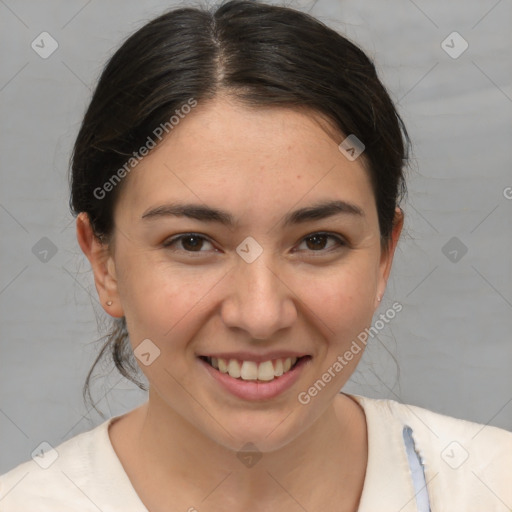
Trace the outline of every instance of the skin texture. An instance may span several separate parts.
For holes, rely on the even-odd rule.
[[[367,463],[366,423],[363,411],[351,398],[339,392],[358,364],[361,350],[308,405],[299,404],[297,394],[308,389],[347,349],[360,332],[368,326],[384,292],[404,218],[398,208],[392,239],[382,250],[375,199],[362,157],[350,162],[336,147],[345,137],[327,129],[315,115],[286,108],[254,109],[221,96],[199,105],[176,126],[169,136],[126,177],[115,211],[115,230],[111,246],[101,245],[93,235],[86,214],[77,217],[77,239],[92,266],[98,295],[108,314],[117,317],[125,316],[133,349],[148,337],[160,350],[160,356],[149,366],[140,365],[150,384],[149,401],[117,421],[110,428],[110,439],[133,485],[149,510],[269,510],[281,506],[286,510],[332,509],[332,502],[340,503],[338,510],[357,510]],[[255,353],[278,349],[299,351],[313,356],[295,384],[276,398],[258,402],[242,400],[221,389],[198,361],[197,354],[245,350]],[[180,217],[140,218],[149,208],[176,201],[206,205],[228,211],[237,221],[234,227]],[[364,216],[345,214],[285,227],[281,222],[290,211],[328,200],[343,200],[359,206]],[[253,263],[246,263],[235,250],[248,235],[255,239],[264,251]],[[193,232],[208,238],[195,252],[179,241],[167,248],[162,245],[173,236]],[[263,455],[250,469],[238,460],[237,451],[251,441]],[[344,246],[329,238],[317,246],[305,238],[317,232],[329,232],[345,240]]]

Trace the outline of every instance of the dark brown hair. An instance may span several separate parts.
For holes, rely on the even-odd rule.
[[[69,205],[74,216],[83,211],[88,214],[95,236],[107,244],[113,229],[113,207],[122,187],[122,181],[103,198],[93,191],[103,186],[145,142],[158,126],[168,122],[171,115],[192,98],[199,102],[214,98],[221,91],[249,106],[278,106],[307,109],[328,120],[340,133],[340,143],[346,135],[353,134],[365,144],[364,161],[370,175],[376,202],[382,243],[389,242],[396,208],[406,191],[403,169],[408,156],[410,143],[405,127],[386,90],[377,76],[374,65],[364,52],[347,39],[309,15],[286,7],[274,6],[250,0],[231,0],[211,10],[204,8],[180,8],[169,11],[148,23],[128,38],[110,59],[102,73],[84,118],[74,146],[70,176],[71,197]],[[138,368],[129,345],[125,317],[114,320],[114,327],[87,376],[83,394],[92,401],[89,385],[93,370],[102,357],[110,351],[117,370],[142,389],[148,389],[137,378]]]

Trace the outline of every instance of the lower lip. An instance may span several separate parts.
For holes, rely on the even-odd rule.
[[[232,394],[242,399],[255,401],[271,399],[279,395],[284,392],[292,386],[300,376],[306,364],[310,361],[311,357],[304,357],[290,370],[282,375],[273,379],[272,381],[258,381],[254,380],[250,381],[234,378],[214,368],[207,362],[199,358],[198,359],[210,374],[221,386]]]

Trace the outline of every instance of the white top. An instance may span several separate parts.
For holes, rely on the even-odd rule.
[[[350,394],[363,408],[366,416],[368,432],[368,462],[362,495],[358,512],[424,512],[458,511],[471,512],[510,512],[512,508],[512,433],[498,428],[456,419],[414,406],[406,405],[390,400],[378,400]],[[107,427],[118,415],[87,432],[77,435],[41,456],[23,463],[0,477],[0,512],[148,512],[135,491],[110,441]]]

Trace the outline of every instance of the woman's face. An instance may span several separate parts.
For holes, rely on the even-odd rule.
[[[115,212],[114,245],[102,278],[95,270],[96,281],[103,303],[113,299],[114,305],[107,310],[114,316],[125,316],[132,345],[151,387],[149,404],[160,417],[177,415],[223,446],[236,450],[250,441],[262,451],[277,449],[298,436],[324,413],[354,370],[364,350],[354,351],[352,360],[335,365],[370,322],[385,287],[400,223],[389,251],[382,252],[376,205],[369,177],[360,158],[350,162],[337,148],[343,137],[334,142],[313,117],[290,109],[253,109],[220,98],[200,104],[177,125],[159,147],[142,160],[126,178]],[[204,359],[208,357],[222,358],[229,367],[229,374],[214,368]],[[307,392],[326,371],[332,377],[315,395]],[[297,366],[276,378],[287,366],[286,358],[299,358]]]

